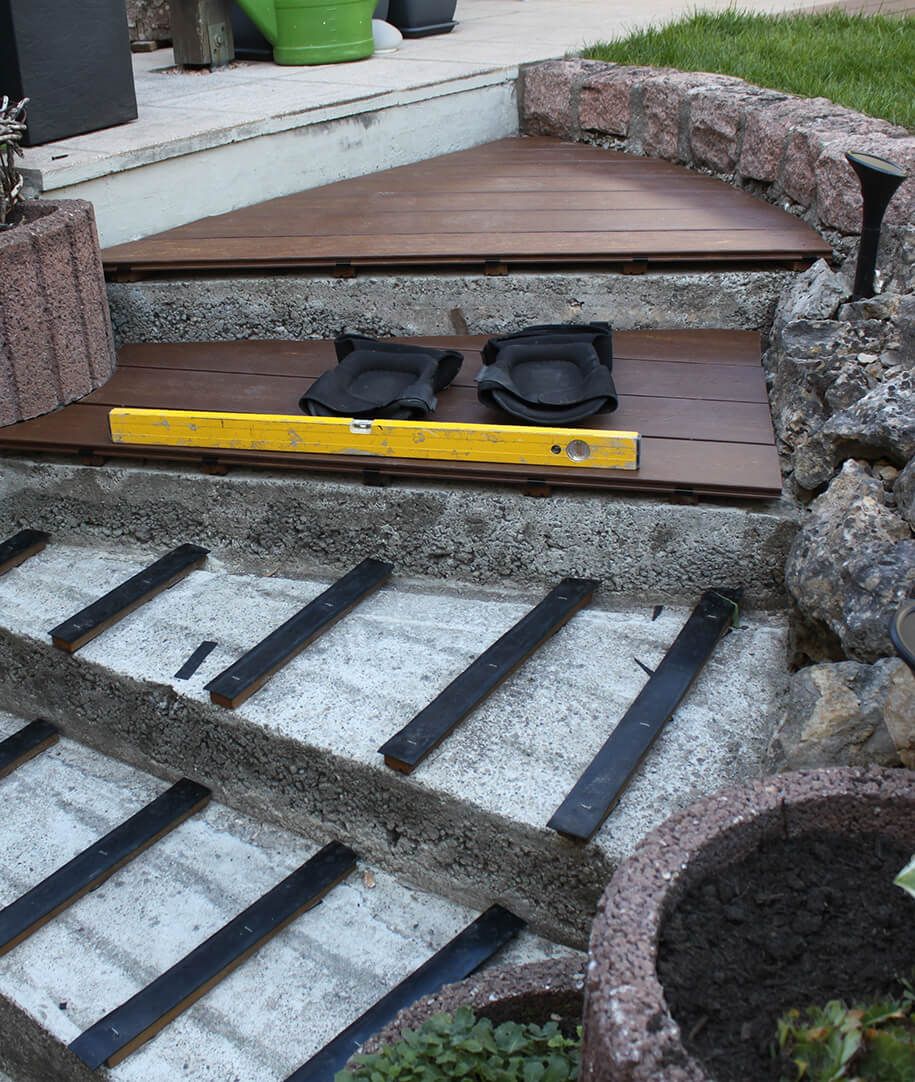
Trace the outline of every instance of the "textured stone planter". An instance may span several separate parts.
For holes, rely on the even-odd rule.
[[[478,1016],[489,1018],[495,1026],[505,1021],[544,1023],[554,1015],[564,1019],[578,1019],[581,1013],[584,984],[584,962],[580,956],[489,969],[462,981],[447,986],[435,995],[424,997],[399,1013],[391,1023],[365,1044],[365,1051],[374,1051],[382,1044],[397,1042],[405,1031],[418,1028],[433,1015],[441,1013],[453,1014],[461,1005],[470,1005]]]
[[[755,783],[727,790],[696,802],[652,832],[618,870],[602,898],[592,930],[584,1016],[582,1082],[712,1082],[702,1066],[684,1048],[679,1027],[669,1013],[656,970],[657,944],[662,923],[686,891],[719,867],[743,859],[767,839],[790,838],[817,831],[857,833],[876,832],[915,848],[915,773],[904,770],[838,768],[774,776]]]
[[[0,426],[48,413],[85,395],[106,382],[115,369],[116,361],[93,209],[89,202],[77,201],[38,201],[24,204],[25,220],[10,230],[0,233]]]

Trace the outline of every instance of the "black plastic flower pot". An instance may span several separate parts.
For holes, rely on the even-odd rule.
[[[124,123],[138,117],[126,13],[124,0],[82,0],[77,4],[69,0],[0,0],[0,70],[4,77],[1,91],[16,100],[29,97],[28,126],[23,145],[33,146]]]
[[[456,6],[456,0],[389,0],[388,21],[399,29],[405,38],[418,37],[450,32],[455,24],[453,18]]]

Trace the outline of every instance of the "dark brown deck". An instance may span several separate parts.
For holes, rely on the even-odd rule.
[[[811,260],[831,253],[822,238],[806,224],[774,206],[714,179],[663,161],[547,138],[511,138],[419,163],[325,186],[194,222],[145,239],[108,248],[103,254],[107,272],[118,277],[170,272],[349,267],[395,268],[413,265],[444,266],[492,262],[505,264],[786,263]]]
[[[114,406],[296,414],[300,395],[320,373],[335,363],[333,344],[327,341],[259,341],[130,345],[121,350],[118,369],[106,385],[76,404],[44,417],[0,429],[0,449],[199,462],[361,473],[366,468],[388,475],[525,483],[533,478],[552,485],[770,498],[780,495],[781,480],[760,360],[759,336],[753,332],[703,329],[699,331],[614,332],[614,377],[621,401],[617,412],[589,419],[583,427],[640,431],[643,437],[639,471],[552,468],[456,462],[361,458],[169,447],[131,447],[110,442],[107,411]],[[505,424],[506,416],[478,404],[473,379],[480,366],[483,337],[410,339],[462,349],[466,360],[455,384],[440,394],[436,420]]]

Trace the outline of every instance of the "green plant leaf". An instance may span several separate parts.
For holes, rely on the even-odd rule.
[[[895,885],[899,886],[915,898],[915,855],[909,862],[899,873],[893,881]]]

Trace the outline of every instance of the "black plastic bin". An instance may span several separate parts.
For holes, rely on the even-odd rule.
[[[16,99],[30,98],[27,133],[22,143],[29,147],[135,120],[137,112],[125,3],[119,0],[0,0],[0,93]]]

